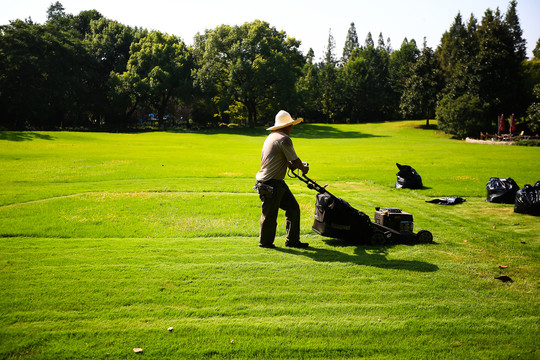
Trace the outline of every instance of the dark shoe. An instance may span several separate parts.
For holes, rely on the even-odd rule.
[[[275,249],[276,247],[276,245],[272,244],[267,245],[259,244],[258,246],[262,248]]]
[[[307,248],[309,247],[309,243],[303,243],[299,241],[295,242],[286,242],[285,245],[286,247],[299,248]]]

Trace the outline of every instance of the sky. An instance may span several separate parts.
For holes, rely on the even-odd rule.
[[[360,44],[364,42],[369,31],[376,43],[381,32],[386,41],[390,37],[392,49],[399,49],[404,38],[415,39],[420,48],[425,38],[428,47],[436,48],[439,44],[442,34],[450,28],[459,11],[465,23],[473,13],[479,23],[486,9],[499,8],[504,15],[511,0],[299,0],[148,0],[144,1],[136,0],[125,1],[111,0],[60,0],[66,12],[76,16],[80,11],[95,9],[108,18],[126,25],[160,31],[180,37],[188,45],[192,45],[194,35],[221,25],[238,25],[255,20],[262,20],[291,37],[301,41],[300,50],[305,54],[312,47],[317,61],[324,57],[330,32],[336,42],[335,55],[340,58],[350,24],[355,24]],[[45,23],[47,9],[55,0],[1,0],[0,25],[8,24],[10,20],[31,18],[35,23]],[[540,0],[518,0],[517,10],[524,38],[527,42],[527,54],[530,58],[540,36]]]

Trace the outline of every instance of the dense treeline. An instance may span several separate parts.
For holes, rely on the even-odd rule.
[[[76,128],[125,129],[135,126],[150,113],[154,113],[162,126],[174,126],[180,120],[204,126],[225,123],[254,126],[271,122],[276,109],[283,108],[312,122],[349,123],[395,119],[438,119],[441,129],[459,137],[478,135],[478,131],[493,131],[498,114],[514,114],[529,131],[540,131],[540,38],[534,51],[535,59],[528,60],[514,0],[510,4],[505,14],[487,9],[480,23],[472,16],[465,24],[459,13],[435,50],[407,39],[395,50],[381,33],[376,42],[369,32],[363,44],[359,42],[354,23],[350,26],[342,54],[337,56],[333,36],[330,32],[325,57],[317,63],[312,49],[305,55],[299,51],[300,42],[262,21],[255,21],[237,26],[221,25],[196,36],[190,48],[177,36],[127,26],[103,17],[97,10],[84,11],[77,15],[66,14],[59,1],[48,8],[46,24],[37,24],[29,20],[16,20],[0,27],[0,105],[2,112],[0,126],[7,129],[57,129]]]

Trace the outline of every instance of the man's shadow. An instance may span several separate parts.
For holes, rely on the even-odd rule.
[[[278,248],[275,250],[287,253],[297,255],[305,256],[319,262],[332,262],[351,263],[356,265],[369,266],[385,269],[396,269],[419,272],[433,272],[439,269],[437,265],[431,264],[426,262],[410,260],[390,260],[385,257],[388,255],[388,250],[393,245],[387,246],[378,246],[380,247],[356,245],[353,256],[336,250],[331,250],[312,247],[300,250],[289,248]],[[343,247],[350,246],[353,244],[336,239],[324,240],[329,245],[335,247]]]

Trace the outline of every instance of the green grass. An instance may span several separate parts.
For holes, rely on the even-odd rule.
[[[420,129],[421,122],[392,122],[356,125],[297,125],[292,135],[298,154],[311,165],[310,177],[329,184],[329,190],[373,217],[374,206],[398,207],[415,215],[415,230],[428,229],[434,233],[435,245],[372,247],[356,246],[316,235],[311,231],[315,193],[296,180],[287,180],[302,208],[302,239],[312,245],[308,250],[285,249],[283,215],[278,225],[277,251],[257,248],[260,201],[252,189],[265,129],[127,134],[47,132],[0,132],[0,359],[58,359],[352,359],[361,358],[534,359],[539,357],[539,218],[515,213],[512,205],[487,203],[485,186],[490,177],[512,177],[520,186],[540,180],[540,149],[534,147],[490,146],[455,141],[436,131]],[[397,163],[412,165],[422,176],[425,190],[395,189]],[[437,206],[424,200],[454,195],[466,198],[468,202],[455,206]],[[504,283],[494,277],[508,274],[514,282]],[[134,354],[133,348],[144,348],[143,354]]]

